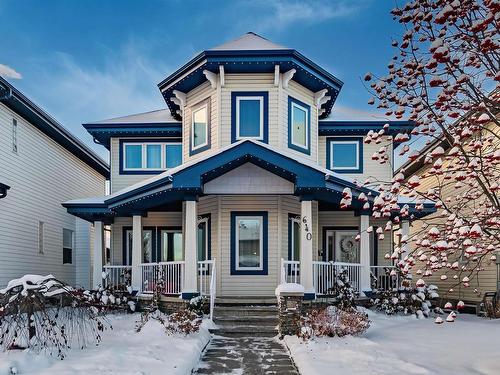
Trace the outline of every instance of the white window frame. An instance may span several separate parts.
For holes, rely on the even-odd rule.
[[[354,140],[348,140],[344,141],[330,141],[330,166],[331,170],[335,171],[336,170],[352,170],[359,169],[360,164],[360,160],[359,149],[360,145],[358,141]],[[335,144],[353,144],[356,146],[356,150],[355,154],[356,158],[356,165],[354,166],[342,167],[336,167],[334,164],[333,154],[333,149]]]
[[[182,142],[135,142],[131,141],[129,142],[124,142],[122,145],[122,159],[123,171],[149,171],[153,172],[158,171],[163,171],[174,167],[168,168],[166,166],[166,148],[170,145],[180,145],[182,148]],[[127,168],[126,163],[126,147],[130,145],[137,145],[141,146],[142,164],[141,168]],[[161,145],[161,168],[147,168],[147,145]]]
[[[263,216],[236,216],[235,221],[235,266],[236,271],[262,271],[264,268],[263,261],[264,263],[264,256],[263,252],[264,248],[263,243],[264,239],[263,232]],[[250,219],[251,220],[257,219],[259,222],[259,253],[259,259],[260,267],[243,267],[239,266],[239,256],[240,258],[239,249],[239,223],[241,219],[246,220]]]
[[[192,109],[191,116],[191,132],[190,130],[191,138],[191,151],[195,151],[201,148],[208,146],[209,133],[209,120],[208,116],[209,114],[208,107],[208,103],[205,102],[204,104],[197,106]],[[195,118],[194,114],[201,110],[205,110],[206,118],[205,128],[206,136],[205,142],[199,145],[195,146],[194,143],[194,118]]]
[[[310,140],[309,139],[310,128],[309,113],[309,109],[296,103],[296,102],[292,101],[291,104],[291,114],[290,112],[291,120],[291,126],[290,143],[295,146],[302,149],[308,149]],[[293,131],[294,127],[293,126],[294,122],[293,113],[294,113],[293,108],[296,107],[299,109],[304,111],[305,113],[306,127],[305,132],[306,130],[306,144],[304,145],[298,144],[293,141],[294,137],[293,136]]]
[[[63,228],[63,265],[73,265],[74,254],[75,242],[75,237],[74,230],[66,228]],[[67,247],[64,246],[64,231],[66,230],[71,232],[71,248],[70,247],[69,249],[71,249],[71,261],[70,263],[64,263],[64,249],[67,249],[69,248]]]
[[[209,242],[208,244],[209,238],[209,218],[208,216],[204,216],[206,217],[199,218],[197,222],[197,230],[199,230],[198,226],[203,223],[205,224],[205,229],[206,227],[205,234],[205,241],[206,245],[205,254],[205,260],[210,260],[209,257],[208,251],[209,249]],[[199,244],[197,242],[197,256],[198,254],[198,248]]]
[[[44,242],[45,222],[41,221],[38,221],[38,253],[40,254],[44,254]]]
[[[264,140],[264,96],[237,96],[236,99],[236,140],[250,139],[259,140]],[[259,131],[260,130],[259,136],[249,137],[244,137],[240,136],[240,101],[244,101],[247,100],[259,100],[260,115],[259,117],[260,119]]]
[[[18,122],[16,118],[12,118],[12,151],[17,154],[18,152]]]

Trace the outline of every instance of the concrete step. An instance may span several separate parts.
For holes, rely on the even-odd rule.
[[[278,324],[278,318],[276,315],[262,316],[219,316],[215,315],[214,320],[216,324],[221,324],[230,322],[239,323],[243,323],[251,325],[254,324],[274,325]]]
[[[224,306],[216,305],[214,311],[216,314],[220,312],[221,313],[234,313],[234,315],[253,315],[272,314],[277,315],[278,311],[277,306]]]
[[[234,325],[229,325],[225,326],[219,326],[218,328],[210,329],[210,333],[218,336],[231,337],[273,337],[278,334],[278,330],[274,326],[270,327],[262,326],[235,325]]]
[[[273,297],[260,297],[218,297],[214,300],[216,305],[237,306],[242,305],[247,306],[258,305],[256,306],[268,305],[272,305],[277,306],[277,299]]]

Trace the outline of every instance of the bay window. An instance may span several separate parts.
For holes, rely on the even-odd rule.
[[[147,142],[127,141],[122,141],[120,149],[122,154],[121,157],[120,173],[127,174],[132,174],[136,173],[145,174],[150,174],[159,173],[169,168],[176,167],[182,163],[182,143],[157,140]]]

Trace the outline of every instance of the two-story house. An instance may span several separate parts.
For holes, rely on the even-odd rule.
[[[378,142],[364,144],[363,139],[369,131],[381,132],[386,122],[332,121],[328,119],[342,85],[341,81],[296,50],[277,45],[253,33],[247,33],[238,39],[202,52],[158,84],[168,108],[84,125],[98,143],[111,152],[111,195],[91,199],[75,200],[64,203],[69,213],[94,223],[98,256],[94,256],[94,286],[100,285],[103,268],[115,278],[124,269],[132,269],[132,289],[143,292],[151,291],[156,269],[162,267],[166,294],[181,294],[185,299],[207,291],[206,279],[217,271],[217,296],[272,296],[277,285],[283,280],[301,282],[309,299],[324,293],[332,284],[332,267],[346,266],[356,287],[360,291],[370,290],[370,269],[390,262],[383,257],[392,251],[393,233],[380,236],[373,235],[378,227],[384,228],[387,220],[371,218],[365,201],[372,202],[377,193],[356,184],[369,176],[386,181],[392,178],[391,160],[383,166],[371,158],[382,145],[393,151],[395,134],[411,130],[413,124],[403,121],[393,121]],[[102,265],[102,229],[105,224],[111,225],[112,265]]]
[[[0,287],[6,286],[9,281],[27,274],[51,274],[70,284],[90,287],[91,262],[89,250],[93,245],[91,224],[70,214],[61,206],[61,202],[78,197],[90,197],[105,193],[105,183],[109,175],[109,166],[84,144],[53,118],[0,76],[0,199],[0,264]]]

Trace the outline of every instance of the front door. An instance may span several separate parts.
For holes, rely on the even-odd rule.
[[[360,261],[359,245],[355,238],[358,233],[357,231],[347,230],[327,230],[325,234],[325,243],[326,247],[325,252],[325,260],[330,261],[346,263],[354,263],[358,264]]]

